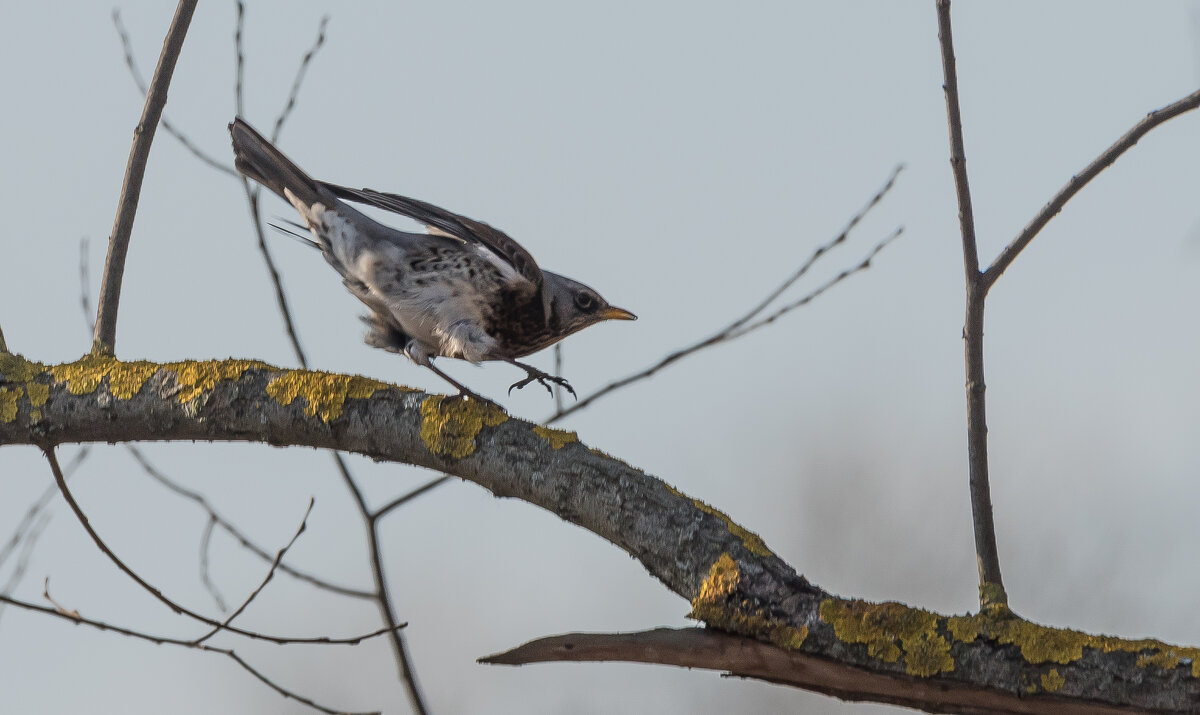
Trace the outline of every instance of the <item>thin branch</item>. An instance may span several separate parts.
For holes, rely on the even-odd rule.
[[[943,86],[946,102],[951,155],[950,162],[955,183],[966,273],[968,282],[973,284],[979,272],[979,263],[972,204],[966,165],[965,150],[958,90],[957,75],[950,18],[950,0],[936,0],[939,26],[939,38],[944,76]]]
[[[996,608],[1007,609],[1007,601],[1001,573],[990,493],[983,352],[983,332],[986,289],[980,271],[973,216],[966,165],[950,14],[950,0],[936,0],[951,153],[950,161],[957,192],[966,281],[966,314],[963,333],[964,340],[967,408],[969,485],[979,577],[980,606],[985,610]]]
[[[191,153],[197,158],[214,169],[234,177],[238,176],[237,171],[231,166],[221,162],[205,152],[170,122],[165,115],[161,119],[161,127],[178,141]],[[134,57],[131,39],[121,19],[119,9],[113,9],[113,21],[122,44],[126,63],[132,78],[143,96],[148,95],[148,89],[138,67]]]
[[[89,240],[87,236],[82,236],[79,243],[79,270],[80,292],[80,307],[88,334],[94,334],[95,324],[90,299]]]
[[[727,340],[732,340],[770,324],[779,318],[794,310],[807,304],[852,275],[869,268],[872,260],[889,244],[903,234],[903,227],[899,227],[878,243],[874,247],[858,264],[843,270],[825,283],[804,296],[781,307],[767,316],[729,333]]]
[[[15,567],[4,587],[0,590],[0,594],[11,595],[23,579],[27,572],[30,561],[39,539],[50,519],[49,515],[43,514],[30,528],[27,535],[22,544]],[[2,615],[5,604],[0,603],[0,615]]]
[[[432,490],[453,477],[452,475],[444,474],[398,497],[384,506],[375,511],[370,517],[377,520],[383,517],[391,511]]]
[[[311,700],[285,689],[270,680],[252,667],[232,650],[220,648],[205,644],[196,644],[190,641],[145,633],[80,616],[76,613],[38,605],[0,594],[0,602],[27,610],[62,619],[75,624],[85,625],[98,630],[114,633],[160,645],[171,645],[225,655],[259,680],[286,698],[293,699],[319,711],[334,715],[347,712],[322,706]],[[379,712],[366,712],[355,715],[379,715]]]
[[[218,609],[222,612],[228,612],[228,608],[216,584],[210,576],[209,559],[209,552],[214,529],[218,522],[216,517],[210,514],[202,533],[200,543],[198,564],[201,582],[213,598]]]
[[[272,636],[231,626],[222,626],[221,622],[204,616],[181,605],[166,596],[157,588],[150,584],[123,562],[107,545],[92,527],[88,519],[67,486],[53,447],[42,449],[52,471],[59,490],[79,521],[98,548],[124,573],[145,590],[177,614],[186,616],[210,626],[220,626],[223,630],[249,638],[281,644],[301,643],[353,645],[363,641],[389,632],[407,624],[399,624],[351,638],[330,638],[326,637],[308,638],[282,637]]]
[[[39,516],[46,510],[51,500],[58,491],[56,485],[49,485],[28,509],[14,530],[9,539],[0,550],[0,567],[4,564],[17,547],[26,540]],[[65,478],[69,479],[90,454],[90,447],[86,446],[75,454],[71,461],[65,466],[64,471]]]
[[[172,74],[198,0],[180,0],[151,83],[142,115],[135,131],[106,260],[98,305],[97,322],[93,340],[93,351],[111,354],[115,347],[117,313],[127,251],[151,145],[166,101]]]
[[[1080,172],[1072,177],[1067,183],[1038,213],[1022,230],[1018,236],[999,254],[983,275],[984,290],[989,289],[1019,255],[1039,233],[1085,185],[1110,166],[1126,151],[1133,147],[1141,138],[1158,126],[1182,114],[1200,107],[1200,89],[1193,93],[1169,105],[1150,112]]]
[[[563,363],[564,365],[562,342],[554,344],[553,358],[554,356],[554,367],[553,374],[560,376],[563,374]],[[562,412],[565,406],[563,393],[564,391],[560,384],[555,383],[553,390],[556,412]]]
[[[283,109],[277,118],[271,136],[271,143],[277,143],[279,139],[284,123],[295,108],[299,92],[308,68],[313,58],[325,42],[326,37],[325,33],[329,20],[329,16],[323,16],[319,24],[318,32],[315,42],[302,58]]]
[[[245,14],[245,5],[243,0],[237,0],[236,7],[236,18],[234,38],[235,44],[235,116],[244,116],[244,47],[243,43]]]
[[[296,331],[281,277],[278,271],[267,243],[262,225],[259,204],[259,196],[245,177],[241,178],[257,240],[259,249],[274,287],[277,304],[283,320],[286,333],[291,344],[299,365],[304,368],[308,367],[307,359]]]
[[[196,640],[197,645],[202,643],[229,626],[250,604],[262,591],[274,576],[276,571],[287,552],[294,544],[307,527],[307,521],[314,505],[314,499],[310,497],[310,500],[300,524],[297,530],[290,540],[279,550],[270,565],[268,571],[258,587],[254,589],[237,609],[227,617],[224,622]]]
[[[217,511],[203,495],[183,487],[169,478],[152,464],[135,445],[125,444],[126,448],[147,474],[166,488],[195,503],[207,513],[212,520],[235,539],[241,546],[265,561],[270,562],[274,558],[264,549],[255,543],[231,522]],[[375,594],[364,590],[338,585],[299,570],[286,564],[279,564],[279,570],[295,578],[306,582],[316,587],[341,595],[364,599],[375,599]],[[202,567],[202,575],[206,574],[206,569]]]
[[[790,276],[757,305],[740,318],[727,327],[722,333],[731,334],[764,310],[789,288],[804,276],[820,258],[839,245],[844,244],[850,233],[865,217],[892,189],[905,165],[901,164],[894,168],[892,173],[885,183],[857,213],[853,215],[838,235],[826,244],[818,247],[810,257]]]
[[[861,220],[861,213],[853,218],[844,231],[828,243],[818,248],[799,270],[772,293],[769,300],[761,302],[751,310],[719,332],[705,339],[675,351],[645,369],[615,381],[579,400],[565,409],[559,409],[545,421],[550,424],[588,406],[595,401],[617,390],[650,377],[671,364],[694,353],[718,344],[735,340],[754,330],[769,324],[791,311],[807,304],[831,288],[853,275],[868,268],[873,258],[891,242],[902,234],[903,229],[899,228],[880,242],[855,266],[845,269],[836,276],[805,296],[786,305],[759,321],[746,325],[753,317],[757,315],[808,270],[814,261],[834,246],[845,240],[846,232]],[[887,186],[869,203],[864,212],[877,203],[879,198],[891,185],[896,175],[894,173]]]
[[[382,565],[382,554],[378,531],[378,518],[385,511],[372,515],[362,494],[341,454],[335,450],[331,452],[339,472],[357,507],[366,527],[370,564],[375,587],[375,599],[385,626],[397,623]],[[420,715],[427,715],[428,711],[424,703],[404,638],[398,629],[393,629],[390,640],[400,679],[404,684],[413,710]]]

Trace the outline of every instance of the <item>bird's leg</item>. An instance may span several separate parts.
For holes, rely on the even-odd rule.
[[[480,395],[469,389],[435,366],[430,361],[424,366],[455,387],[459,392],[459,397],[474,399],[484,403],[496,404],[490,400]]]
[[[524,370],[527,374],[526,378],[510,385],[509,394],[515,389],[520,389],[535,381],[545,387],[551,395],[554,395],[550,383],[563,387],[573,396],[577,398],[575,391],[566,379],[558,376],[551,375],[527,364],[508,358],[502,358],[507,362]]]
[[[433,357],[427,349],[415,341],[409,341],[405,346],[403,351],[405,355],[419,365],[426,367],[456,388],[461,398],[470,398],[486,403],[497,404],[472,391],[435,366],[432,361]]]

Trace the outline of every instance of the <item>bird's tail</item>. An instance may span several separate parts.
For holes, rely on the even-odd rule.
[[[318,183],[312,179],[265,138],[238,116],[229,126],[235,155],[235,167],[245,176],[261,184],[288,201],[292,201],[285,192],[289,193],[308,207],[316,203],[332,204],[336,199],[321,189]]]

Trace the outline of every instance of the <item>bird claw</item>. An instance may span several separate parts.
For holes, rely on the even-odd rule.
[[[510,396],[514,389],[521,389],[530,384],[536,382],[546,388],[549,394],[553,395],[553,389],[549,383],[562,387],[569,392],[572,396],[578,398],[573,388],[565,378],[553,375],[522,365],[527,373],[527,377],[514,383],[509,388],[508,393]]]

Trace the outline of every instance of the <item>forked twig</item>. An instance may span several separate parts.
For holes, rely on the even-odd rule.
[[[222,163],[201,149],[176,127],[164,115],[161,119],[161,127],[178,141],[191,153],[197,158],[214,169],[235,177],[239,175],[232,166]],[[114,24],[122,44],[126,64],[133,80],[144,97],[148,93],[148,88],[138,68],[133,52],[131,39],[121,19],[120,10],[115,8],[112,15]]]
[[[326,707],[280,686],[252,667],[232,650],[175,638],[153,635],[83,617],[75,613],[43,606],[13,598],[5,594],[0,594],[0,602],[27,610],[62,619],[103,631],[111,632],[160,645],[171,645],[225,655],[233,660],[241,667],[283,697],[297,701],[317,710],[332,715],[345,714],[346,711]],[[378,712],[355,713],[355,715],[379,715]]]
[[[210,523],[220,527],[237,541],[241,546],[265,561],[270,562],[274,559],[267,551],[254,542],[228,519],[224,516],[202,495],[180,485],[168,477],[160,470],[134,445],[126,445],[127,449],[146,474],[166,488],[195,503],[208,514]],[[305,581],[316,587],[341,595],[366,599],[374,599],[375,595],[370,592],[336,584],[307,573],[286,564],[279,564],[279,570],[299,580]],[[202,563],[202,580],[211,583],[207,574],[207,560],[204,545],[208,539],[202,537],[201,543]],[[226,610],[219,597],[214,594],[222,611]],[[211,530],[206,527],[205,534]]]
[[[899,174],[904,169],[901,164],[895,168],[885,183],[858,212],[853,215],[839,234],[815,250],[795,271],[748,311],[718,332],[704,339],[675,351],[643,370],[612,382],[565,408],[560,407],[545,421],[548,425],[588,406],[597,400],[613,392],[650,377],[669,365],[700,350],[741,337],[751,331],[772,322],[788,312],[808,303],[838,283],[869,266],[871,260],[885,247],[901,233],[900,228],[875,246],[867,256],[855,266],[842,272],[823,286],[777,311],[768,318],[743,328],[782,295],[785,291],[807,274],[814,264],[831,250],[846,241],[849,234],[886,195],[892,189]]]
[[[127,565],[112,551],[95,530],[68,488],[53,447],[46,447],[43,451],[51,468],[54,478],[59,490],[82,526],[96,545],[120,570],[141,587],[177,614],[183,615],[210,626],[220,626],[222,630],[249,638],[281,644],[303,643],[318,644],[353,645],[363,641],[386,633],[402,626],[397,624],[389,628],[384,628],[359,636],[344,638],[317,637],[313,638],[279,637],[242,629],[234,626],[223,626],[220,622],[193,611],[168,598],[157,588],[150,584]]]
[[[311,497],[298,529],[289,541],[278,551],[262,581],[248,596],[238,608],[226,618],[219,627],[215,627],[206,634],[194,641],[199,645],[229,626],[253,601],[273,578],[275,573],[287,552],[291,548],[302,533],[306,530],[308,518],[314,505],[314,501]]]
[[[283,109],[277,118],[271,136],[271,143],[278,143],[284,123],[296,106],[297,100],[305,75],[312,60],[324,43],[326,38],[326,30],[329,20],[329,16],[323,16],[319,24],[317,37],[314,43],[302,58],[296,73]]]

